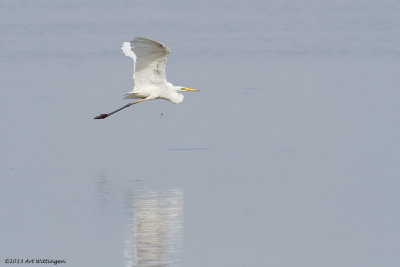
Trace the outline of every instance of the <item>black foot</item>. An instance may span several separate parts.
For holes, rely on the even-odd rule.
[[[93,119],[104,119],[108,117],[110,115],[106,114],[101,114],[97,116]]]

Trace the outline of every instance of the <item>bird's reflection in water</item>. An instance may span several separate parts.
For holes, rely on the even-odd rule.
[[[125,238],[124,254],[126,267],[137,266],[135,267],[160,266],[181,266],[181,259],[183,224],[183,193],[182,189],[174,188],[156,191],[142,188],[142,189],[127,194],[127,220]]]

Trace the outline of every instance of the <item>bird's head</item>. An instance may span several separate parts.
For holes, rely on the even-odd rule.
[[[184,98],[184,95],[180,93],[182,92],[189,91],[200,91],[198,90],[189,88],[181,86],[173,86],[173,90],[170,90],[166,99],[176,104],[182,102]]]

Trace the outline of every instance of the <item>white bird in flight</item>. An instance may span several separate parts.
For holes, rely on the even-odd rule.
[[[170,53],[170,49],[166,46],[156,41],[141,37],[135,37],[132,41],[123,43],[121,49],[125,55],[132,58],[134,62],[134,72],[133,76],[134,82],[134,88],[130,93],[125,94],[125,98],[130,99],[141,99],[141,100],[129,103],[122,107],[112,112],[105,114],[101,114],[93,119],[103,119],[130,106],[147,100],[164,99],[176,104],[182,102],[185,97],[179,92],[188,91],[200,91],[198,90],[180,86],[175,86],[167,81],[165,71],[167,59]]]

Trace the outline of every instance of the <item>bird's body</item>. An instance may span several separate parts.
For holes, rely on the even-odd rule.
[[[121,49],[125,55],[132,58],[134,62],[134,71],[133,78],[135,83],[133,90],[125,95],[125,98],[132,99],[142,99],[138,101],[130,103],[115,111],[107,114],[102,114],[94,118],[97,119],[103,119],[133,104],[148,100],[159,99],[164,99],[176,104],[182,102],[184,98],[182,91],[199,91],[194,89],[173,85],[167,81],[165,71],[167,59],[170,53],[170,49],[166,46],[156,41],[141,37],[135,37],[132,41],[123,43]]]
[[[162,99],[167,100],[173,103],[177,104],[183,101],[184,97],[183,94],[178,93],[176,88],[172,84],[167,82],[166,84],[161,84],[157,86],[153,85],[143,85],[140,87],[135,87],[133,91],[125,94],[125,99],[147,99],[145,98],[152,99]]]

